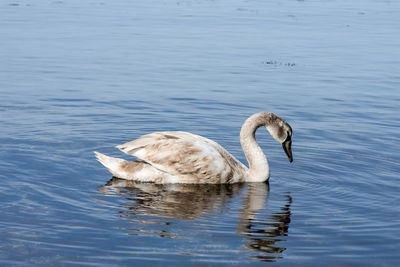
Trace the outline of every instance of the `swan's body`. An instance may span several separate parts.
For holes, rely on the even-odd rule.
[[[136,161],[130,162],[122,159],[114,158],[95,152],[98,159],[115,177],[145,182],[164,183],[214,183],[261,182],[268,180],[270,173],[267,159],[255,139],[255,131],[261,126],[265,126],[275,140],[282,144],[291,162],[292,161],[291,144],[292,129],[286,122],[274,114],[264,112],[255,114],[246,120],[242,127],[240,134],[240,139],[243,150],[249,163],[249,169],[237,160],[219,144],[211,140],[201,136],[185,132],[157,132],[145,135],[133,141],[117,146],[122,151],[136,157]]]

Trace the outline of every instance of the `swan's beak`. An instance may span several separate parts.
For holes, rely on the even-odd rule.
[[[283,143],[282,142],[282,146],[285,152],[288,157],[290,162],[294,161],[293,160],[292,150],[291,145],[292,144],[291,140],[288,140]]]

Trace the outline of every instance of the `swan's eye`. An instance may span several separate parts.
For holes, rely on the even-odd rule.
[[[283,139],[284,135],[284,129],[281,127],[280,126],[277,130],[277,132],[278,130],[277,135],[279,139]]]

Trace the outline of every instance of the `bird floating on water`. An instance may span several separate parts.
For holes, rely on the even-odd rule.
[[[219,144],[207,138],[187,132],[176,131],[158,132],[149,134],[116,147],[122,151],[137,158],[135,162],[107,156],[98,152],[94,152],[99,162],[103,164],[114,177],[141,182],[150,182],[162,184],[173,183],[204,184],[216,184],[246,182],[263,182],[268,180],[270,176],[270,168],[266,157],[255,138],[255,132],[259,127],[264,126],[275,140],[281,144],[291,163],[293,159],[291,146],[292,142],[292,129],[288,123],[273,113],[267,112],[263,112],[252,115],[244,123],[240,132],[240,142],[249,166],[247,167],[235,158]]]

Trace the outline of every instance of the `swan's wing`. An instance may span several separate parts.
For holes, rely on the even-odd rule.
[[[232,157],[228,152],[215,142],[200,136],[184,132],[155,132],[141,137],[133,141],[117,146],[117,148],[126,153],[135,156],[140,160],[145,161],[161,171],[174,175],[191,175],[196,177],[201,180],[212,182],[208,179],[226,180],[233,176],[233,165],[241,164],[237,160]]]

